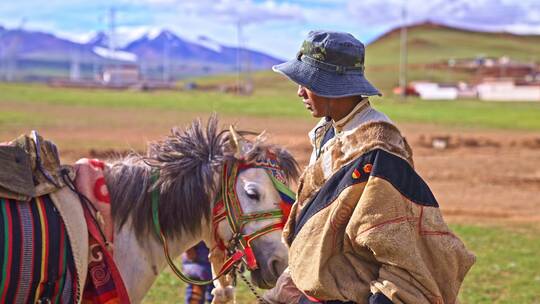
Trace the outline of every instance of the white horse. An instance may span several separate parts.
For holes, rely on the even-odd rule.
[[[251,142],[241,136],[234,129],[221,131],[217,127],[217,118],[211,117],[205,127],[197,120],[185,130],[173,129],[170,135],[163,140],[151,143],[145,156],[133,155],[108,163],[104,170],[105,180],[110,194],[112,215],[115,224],[113,257],[132,303],[141,302],[160,272],[166,267],[167,261],[162,243],[167,242],[169,256],[176,257],[202,240],[211,248],[211,259],[213,271],[217,274],[229,255],[225,249],[236,253],[234,263],[244,261],[251,273],[252,283],[261,288],[271,288],[287,264],[287,249],[281,241],[281,227],[285,220],[281,195],[284,184],[298,177],[297,163],[285,149],[263,143],[262,135]],[[215,303],[227,303],[233,301],[228,279],[215,281],[216,291]],[[0,290],[16,289],[19,293],[22,289],[15,286],[19,283],[1,279]],[[33,297],[42,299],[39,290],[26,290],[26,296],[13,293],[14,299]],[[162,240],[156,234],[153,214],[157,214]],[[11,201],[12,206],[26,206],[17,204],[33,204]],[[0,251],[0,258],[5,255],[6,251]],[[157,208],[153,213],[153,205],[157,203]],[[0,259],[0,265],[8,261]],[[28,262],[22,258],[21,265]],[[58,265],[47,265],[52,269]]]
[[[110,164],[105,176],[111,196],[113,217],[119,228],[116,233],[114,257],[132,302],[137,303],[143,299],[159,273],[166,265],[162,244],[154,235],[149,194],[154,186],[150,181],[153,169],[158,167],[161,173],[158,185],[161,193],[159,221],[165,236],[169,239],[171,256],[177,256],[203,239],[216,256],[213,260],[213,268],[220,267],[221,257],[216,249],[216,240],[221,239],[226,243],[233,239],[233,233],[227,221],[218,222],[217,236],[213,234],[211,213],[218,198],[223,180],[221,176],[224,163],[242,162],[246,166],[238,175],[234,186],[242,209],[245,214],[275,210],[279,208],[280,196],[268,168],[256,164],[267,163],[270,157],[288,182],[298,177],[297,163],[288,152],[276,146],[264,144],[261,135],[252,143],[232,131],[218,131],[216,118],[210,118],[205,130],[199,121],[183,132],[174,128],[172,134],[164,140],[151,144],[147,157],[129,156]],[[251,274],[252,282],[260,288],[271,288],[287,265],[288,260],[287,250],[281,241],[281,230],[274,230],[253,241],[253,248],[258,266]],[[272,224],[280,223],[284,220],[276,217],[247,222],[241,232],[247,236]],[[220,292],[225,281],[215,281],[217,297],[214,302],[227,302],[232,300],[229,293]]]

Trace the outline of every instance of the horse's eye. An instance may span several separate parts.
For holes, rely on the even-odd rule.
[[[257,189],[249,188],[247,190],[246,188],[246,193],[249,198],[253,200],[257,200],[257,202],[260,198],[260,194],[255,190]]]

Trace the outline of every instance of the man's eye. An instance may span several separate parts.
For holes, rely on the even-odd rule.
[[[259,200],[260,198],[260,196],[258,192],[254,189],[247,189],[246,192],[247,195],[250,199],[255,200]]]

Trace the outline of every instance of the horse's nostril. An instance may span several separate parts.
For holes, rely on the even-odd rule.
[[[281,274],[285,268],[283,263],[278,259],[273,259],[269,261],[269,269],[271,273],[274,278],[278,278]]]

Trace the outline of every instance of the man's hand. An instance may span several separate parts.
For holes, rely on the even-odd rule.
[[[264,300],[271,304],[295,304],[299,302],[303,294],[297,289],[290,275],[288,267],[285,270],[277,280],[276,285],[273,289],[267,291],[263,296]]]
[[[225,287],[217,287],[212,290],[213,299],[212,304],[230,304],[235,303],[235,299],[234,288],[233,286],[229,286]]]

